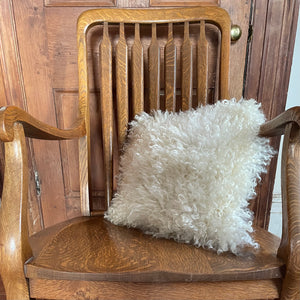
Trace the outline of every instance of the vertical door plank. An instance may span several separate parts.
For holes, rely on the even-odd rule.
[[[168,40],[165,47],[165,109],[171,111],[175,111],[176,91],[176,46],[173,37],[173,24],[169,22],[168,31]]]
[[[205,30],[205,22],[204,20],[200,22],[200,34],[199,39],[197,45],[197,74],[198,78],[197,87],[197,91],[198,105],[205,105],[207,102],[207,83],[208,61],[208,44],[206,39]]]
[[[108,32],[108,26],[107,22],[104,22],[103,35],[103,39],[100,45],[100,66],[101,70],[100,93],[101,105],[102,123],[103,145],[104,164],[105,172],[105,197],[106,203],[108,206],[112,196],[112,155],[113,151],[112,147],[113,143],[113,112],[112,89],[112,48]]]
[[[135,25],[135,36],[134,43],[132,49],[132,81],[133,103],[133,117],[144,110],[144,76],[143,53],[143,49],[142,44],[140,38],[140,27],[137,22]]]
[[[22,75],[14,85],[22,84],[21,91],[24,94],[22,99],[26,100],[24,107],[29,113],[46,123],[56,126],[57,122],[55,107],[53,99],[53,88],[52,81],[54,77],[52,67],[50,51],[51,47],[48,38],[48,25],[46,19],[46,11],[43,5],[43,1],[35,0],[25,0],[21,1],[10,1],[14,21],[17,40],[14,47],[18,50],[19,56],[16,61],[19,71]],[[31,153],[34,153],[32,161],[32,166],[38,173],[41,184],[41,192],[37,199],[37,205],[42,208],[41,218],[34,220],[40,222],[44,221],[44,226],[48,227],[67,219],[67,210],[66,206],[64,184],[59,142],[55,140],[51,142],[33,139],[29,142],[32,148]],[[34,180],[32,180],[33,187],[31,191],[36,190]],[[1,1],[1,5],[9,1]],[[16,94],[14,100],[20,96]],[[40,229],[34,226],[34,230]],[[65,65],[61,65],[62,70]]]
[[[116,48],[116,72],[117,98],[118,130],[118,144],[120,148],[121,148],[125,140],[126,133],[127,129],[128,119],[128,63],[128,48],[126,42],[124,28],[124,23],[120,23],[120,36],[119,41]]]
[[[192,66],[192,47],[191,42],[189,36],[189,22],[185,22],[184,27],[184,39],[182,47],[182,79],[181,77],[182,83],[181,82],[182,90],[182,110],[188,110],[192,105],[192,75],[193,71]]]
[[[154,109],[155,110],[159,109],[160,105],[160,50],[159,45],[157,39],[157,31],[156,24],[152,24],[152,39],[149,48],[149,83],[150,89],[149,93],[150,105],[150,110]]]
[[[279,1],[253,1],[253,34],[247,56],[248,61],[246,73],[244,96],[246,99],[253,98],[262,103],[262,107],[267,119],[272,119],[284,111],[285,107],[289,82],[289,78],[291,69],[299,8],[300,0],[294,0],[292,1],[283,0]],[[268,172],[263,179],[257,190],[258,197],[254,200],[251,208],[255,214],[255,219],[253,223],[264,228],[268,228],[273,195],[273,187],[277,162],[275,157],[271,162]],[[279,148],[280,139],[274,139],[272,145],[275,149]],[[230,76],[230,83],[232,80],[232,76]]]

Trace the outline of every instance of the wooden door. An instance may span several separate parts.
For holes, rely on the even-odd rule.
[[[70,0],[2,0],[0,11],[0,99],[0,105],[18,105],[34,116],[52,125],[63,127],[71,126],[77,112],[78,77],[77,72],[76,19],[83,10],[99,7],[144,7],[201,5],[201,2],[222,6],[230,13],[233,24],[238,24],[242,29],[242,37],[236,42],[232,44],[230,58],[230,96],[240,98],[244,89],[245,97],[254,97],[264,101],[264,108],[269,117],[283,110],[285,103],[285,96],[275,100],[276,92],[268,98],[264,84],[256,83],[256,73],[267,83],[271,81],[268,71],[281,75],[289,75],[290,59],[287,64],[280,60],[277,66],[267,71],[262,67],[271,67],[272,63],[268,57],[269,53],[273,53],[273,58],[281,57],[287,53],[292,54],[295,22],[297,15],[293,12],[298,4],[297,0],[264,1],[196,0],[185,1],[169,0],[96,0],[92,1]],[[30,206],[30,232],[32,233],[66,219],[79,215],[80,211],[78,166],[76,142],[61,142],[29,140],[28,144],[32,158],[30,162],[31,173]],[[101,206],[103,195],[102,153],[100,139],[93,140],[93,195],[95,206]],[[99,122],[98,82],[91,79],[91,98],[92,124]],[[281,46],[283,32],[292,29],[288,43],[288,48]],[[254,25],[250,48],[248,42],[249,20]],[[257,222],[266,227],[268,215],[262,214]],[[252,204],[259,214],[262,207],[270,205],[267,200],[261,205]],[[91,48],[91,61],[97,59],[98,52]],[[261,188],[262,193],[270,193],[272,188],[268,185]],[[100,135],[100,127],[96,128],[92,134],[96,137]],[[277,91],[274,81],[272,89]],[[278,22],[278,16],[285,17]],[[244,75],[246,61],[248,64]],[[286,4],[292,2],[292,6]],[[279,31],[274,32],[273,28]]]

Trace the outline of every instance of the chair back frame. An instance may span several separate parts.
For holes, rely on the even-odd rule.
[[[131,58],[132,112],[133,116],[144,110],[144,78],[143,49],[140,36],[140,24],[152,24],[152,37],[149,49],[149,75],[150,81],[149,94],[150,110],[160,108],[160,88],[159,84],[160,64],[160,50],[157,41],[157,24],[168,24],[168,38],[165,47],[165,57],[164,68],[165,74],[164,109],[174,111],[176,98],[176,46],[174,42],[173,23],[184,23],[184,37],[182,47],[182,76],[181,91],[182,103],[181,110],[191,109],[192,95],[192,70],[193,66],[191,44],[189,38],[189,23],[194,22],[199,22],[200,28],[199,40],[197,44],[197,91],[198,105],[205,105],[207,101],[207,54],[208,48],[205,37],[205,23],[215,24],[219,29],[221,34],[219,68],[219,99],[228,99],[229,57],[231,20],[227,12],[219,7],[199,7],[195,8],[156,9],[98,9],[86,11],[79,17],[77,25],[78,58],[79,76],[79,118],[85,120],[86,136],[79,139],[79,159],[80,175],[81,209],[82,215],[90,215],[90,167],[91,163],[90,152],[90,121],[87,34],[92,27],[103,24],[103,37],[99,48],[100,58],[100,97],[102,121],[103,151],[105,174],[105,198],[107,207],[112,197],[113,189],[113,144],[114,122],[114,103],[116,103],[117,116],[116,116],[118,144],[122,146],[126,135],[130,109],[128,102],[129,97],[128,88],[129,90],[128,70],[129,66],[128,49],[125,38],[124,24],[134,24],[135,28],[134,41],[131,51]],[[120,37],[116,49],[116,97],[113,91],[112,64],[112,44],[109,37],[108,23],[119,24]]]

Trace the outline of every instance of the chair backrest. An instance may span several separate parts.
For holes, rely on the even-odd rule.
[[[125,140],[128,122],[137,114],[145,110],[159,109],[172,111],[181,109],[185,110],[195,106],[213,102],[217,99],[228,99],[228,87],[230,30],[231,24],[229,14],[224,10],[217,7],[194,7],[192,8],[162,9],[97,9],[84,12],[79,18],[77,27],[78,47],[80,117],[85,119],[87,135],[79,141],[80,163],[81,209],[83,215],[90,215],[89,190],[91,160],[90,155],[90,128],[88,51],[87,42],[88,31],[97,25],[101,27],[102,37],[99,48],[99,73],[100,101],[102,121],[102,132],[103,154],[105,173],[105,190],[106,208],[112,198],[113,188],[113,165],[114,151],[113,147],[116,143],[120,149]],[[206,33],[213,25],[217,30],[218,43],[217,58],[214,56],[217,78],[212,79],[216,82],[216,92],[213,97],[209,97],[208,82],[208,67],[210,63],[210,50],[207,42]],[[143,34],[148,35],[148,48],[143,41]],[[184,36],[180,40],[179,35]]]

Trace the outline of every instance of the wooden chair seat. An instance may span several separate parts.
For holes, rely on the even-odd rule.
[[[25,266],[26,277],[31,279],[38,278],[62,280],[115,281],[138,282],[180,282],[203,281],[226,281],[282,278],[284,270],[284,264],[276,255],[280,239],[260,228],[256,228],[254,238],[260,245],[260,249],[245,248],[240,256],[236,256],[230,253],[224,253],[218,256],[215,252],[165,239],[156,239],[143,233],[139,230],[116,226],[107,221],[102,216],[89,218],[80,217],[45,230],[35,235],[31,239],[34,259],[30,260]]]

